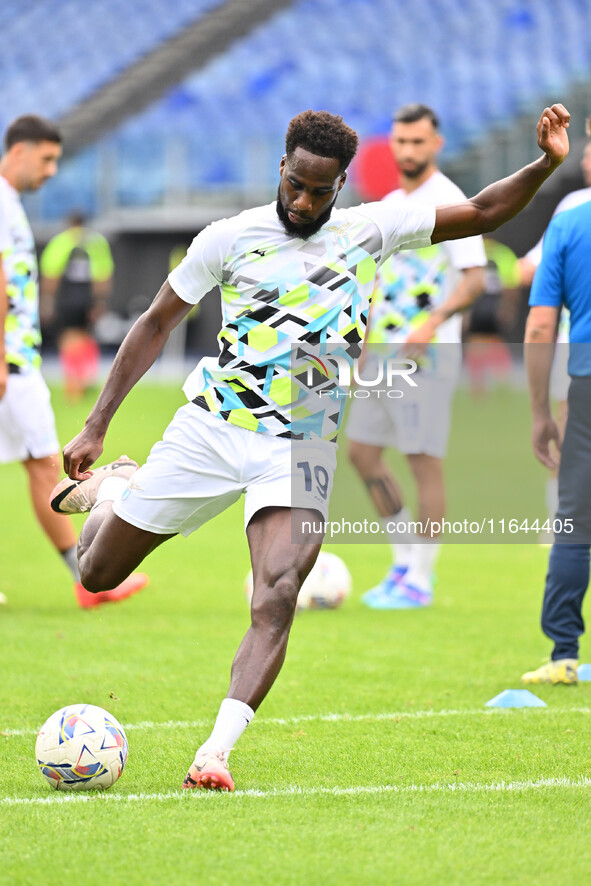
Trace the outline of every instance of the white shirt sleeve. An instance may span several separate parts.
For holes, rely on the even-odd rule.
[[[380,202],[364,204],[354,208],[356,211],[372,219],[378,226],[382,232],[384,243],[382,262],[393,253],[403,249],[415,249],[431,245],[431,237],[435,223],[435,207],[408,200],[403,202],[390,201],[386,199]]]
[[[9,221],[9,202],[4,188],[0,188],[0,254],[6,251],[12,244]]]
[[[172,288],[181,299],[191,304],[196,304],[215,286],[221,285],[224,260],[228,253],[233,236],[233,231],[225,218],[209,225],[194,238],[184,259],[167,277]]]

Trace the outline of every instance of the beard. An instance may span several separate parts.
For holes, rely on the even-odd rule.
[[[420,177],[425,171],[428,168],[430,161],[426,161],[409,169],[401,168],[402,175],[409,179],[415,179]]]
[[[278,217],[282,224],[286,233],[290,236],[294,236],[306,240],[318,232],[323,225],[329,220],[338,195],[337,194],[329,206],[315,221],[304,224],[294,224],[290,219],[282,203],[280,193],[280,189],[278,186],[276,205],[276,209]]]

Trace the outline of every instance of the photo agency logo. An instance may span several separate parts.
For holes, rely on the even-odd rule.
[[[417,382],[413,376],[417,373],[419,366],[413,359],[392,357],[373,349],[359,356],[352,357],[344,354],[328,353],[320,355],[306,354],[309,362],[306,372],[306,386],[311,390],[316,390],[319,397],[366,399],[370,397],[387,397],[391,399],[401,399],[409,388],[417,388]],[[318,376],[333,382],[326,386],[319,386],[317,382]]]
[[[346,343],[326,345],[306,342],[304,346],[298,342],[292,349],[289,373],[289,390],[284,396],[289,397],[290,433],[294,437],[335,440],[342,423],[348,403],[371,398],[382,398],[383,402],[404,404],[404,397],[418,395],[421,368],[415,360],[397,355],[391,347],[373,346],[362,355],[357,343],[350,345]],[[284,383],[281,379],[274,387],[281,395],[282,389],[277,386]]]

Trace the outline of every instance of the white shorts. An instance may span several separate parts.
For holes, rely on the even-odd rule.
[[[42,458],[58,454],[60,450],[50,398],[50,392],[40,372],[34,371],[25,374],[8,374],[6,394],[0,400],[0,462],[26,461],[30,458]]]
[[[294,441],[248,430],[233,425],[189,402],[179,409],[159,442],[153,447],[145,465],[134,474],[121,499],[113,503],[113,510],[120,518],[137,527],[158,534],[182,534],[187,536],[232,504],[245,494],[245,527],[258,510],[270,506],[308,508],[319,511],[325,521],[328,515],[328,504],[336,462],[336,445],[320,441]]]
[[[442,459],[446,455],[450,426],[452,401],[457,383],[454,379],[425,376],[419,379],[418,387],[405,390],[403,398],[393,399],[373,392],[369,397],[353,399],[345,432],[346,437],[352,441],[374,446],[395,448],[403,454],[425,454]]]

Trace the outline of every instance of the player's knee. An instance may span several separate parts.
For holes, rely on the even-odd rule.
[[[80,581],[85,590],[89,591],[91,593],[97,593],[110,589],[100,582],[95,580],[95,577],[90,573],[86,573],[82,570],[80,570]]]
[[[295,611],[299,589],[299,584],[295,570],[288,573],[283,573],[263,588],[255,589],[251,610],[253,624],[259,623],[279,629],[283,629],[291,620]]]
[[[90,569],[85,569],[81,563],[79,568],[80,570],[80,580],[84,588],[91,593],[97,593],[109,589],[96,573],[95,573]]]
[[[91,556],[90,551],[85,554],[81,554],[79,558],[79,564],[80,580],[84,588],[93,593],[97,593],[106,590],[110,590],[119,583],[111,573],[107,564],[102,563],[96,558]]]
[[[23,463],[29,475],[30,481],[38,486],[53,488],[59,480],[60,474],[60,461],[58,455],[53,455],[40,458],[29,458]]]
[[[347,451],[349,460],[361,474],[367,469],[368,459],[367,447],[355,441],[349,441]]]

